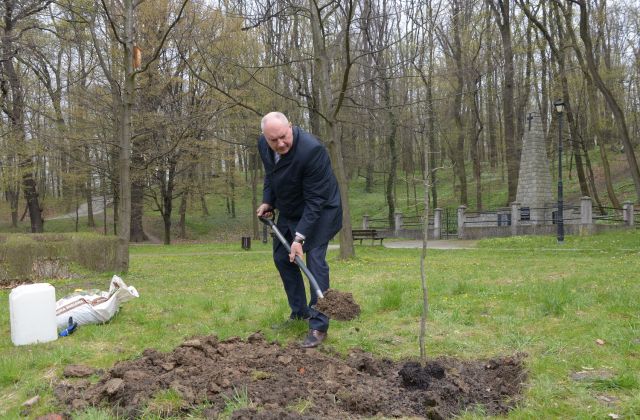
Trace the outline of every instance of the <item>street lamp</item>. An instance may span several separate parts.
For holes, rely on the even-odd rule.
[[[559,244],[563,243],[564,239],[563,210],[563,192],[562,169],[562,155],[563,151],[562,134],[562,118],[565,108],[565,104],[562,99],[559,99],[554,102],[555,109],[558,114],[558,130],[559,134],[558,141],[558,189],[557,198],[558,202],[557,207],[556,219],[557,229],[557,240]]]

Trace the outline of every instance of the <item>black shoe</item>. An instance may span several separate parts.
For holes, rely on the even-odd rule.
[[[314,348],[318,346],[325,340],[327,336],[327,332],[323,332],[315,329],[310,329],[307,335],[301,345],[302,348]]]

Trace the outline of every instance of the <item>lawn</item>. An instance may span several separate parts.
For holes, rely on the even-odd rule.
[[[610,412],[625,418],[640,416],[640,230],[585,237],[568,236],[564,245],[558,245],[552,237],[505,238],[481,241],[477,249],[453,250],[428,250],[427,265],[430,302],[426,340],[429,357],[446,355],[469,360],[525,352],[529,378],[522,404],[509,414],[509,418],[607,418]],[[273,330],[269,327],[289,315],[284,293],[270,255],[270,246],[255,242],[250,251],[242,251],[239,244],[208,244],[163,246],[147,245],[131,247],[131,269],[123,280],[138,289],[140,298],[127,303],[108,325],[80,326],[75,334],[47,344],[17,347],[11,344],[8,302],[9,290],[0,291],[0,417],[13,418],[20,416],[21,403],[37,394],[42,397],[29,414],[33,417],[59,410],[51,390],[66,364],[77,363],[107,369],[119,360],[138,357],[146,347],[168,352],[190,336],[216,333],[220,339],[238,335],[243,338],[260,329],[269,339],[285,343],[299,340],[305,331],[304,322],[284,330]],[[358,320],[332,323],[326,347],[344,354],[355,346],[379,356],[398,360],[417,357],[419,323],[421,311],[420,249],[389,249],[378,246],[356,246],[357,258],[339,262],[336,249],[329,252],[333,288],[351,292],[363,310]],[[78,288],[108,288],[110,273],[67,280],[53,280],[58,298]],[[77,418],[107,418],[106,409],[78,413]],[[477,410],[462,417],[473,418],[481,416]]]

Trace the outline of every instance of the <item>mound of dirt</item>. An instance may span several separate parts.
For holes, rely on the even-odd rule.
[[[399,363],[384,359],[377,359],[357,349],[346,357],[327,354],[314,349],[305,350],[291,345],[285,347],[269,342],[258,332],[243,340],[236,338],[220,341],[214,336],[198,337],[186,341],[169,354],[147,349],[140,358],[118,363],[93,383],[86,379],[64,379],[55,386],[54,394],[67,408],[67,414],[91,405],[112,407],[118,416],[135,417],[161,403],[150,403],[157,394],[170,389],[180,396],[179,404],[164,405],[160,415],[185,416],[196,404],[208,406],[201,414],[208,418],[216,418],[233,403],[237,408],[231,417],[235,419],[296,419],[361,418],[374,416],[448,418],[473,405],[482,405],[487,414],[502,414],[510,410],[517,401],[526,378],[521,355],[485,361],[462,361],[445,357],[431,361],[424,368],[415,362]]]
[[[324,294],[324,299],[319,299],[315,306],[316,309],[333,319],[343,321],[355,319],[360,313],[360,306],[355,301],[352,294],[347,292],[340,292],[334,289],[328,289]]]

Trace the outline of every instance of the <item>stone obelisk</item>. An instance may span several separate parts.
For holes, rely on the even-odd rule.
[[[523,140],[516,200],[520,205],[523,220],[526,224],[527,212],[529,216],[529,224],[551,224],[553,202],[551,173],[545,145],[545,137],[540,114],[536,112],[530,112],[527,116]]]

